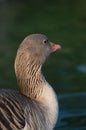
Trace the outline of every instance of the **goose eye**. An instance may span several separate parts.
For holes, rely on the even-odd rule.
[[[44,40],[43,42],[44,44],[48,43],[48,40]]]

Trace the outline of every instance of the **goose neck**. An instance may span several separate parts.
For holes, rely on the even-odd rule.
[[[22,68],[24,68],[24,70],[20,69],[22,70],[22,73],[17,77],[21,93],[27,96],[28,97],[33,98],[31,99],[36,99],[40,97],[42,93],[43,89],[42,84],[46,83],[45,82],[45,79],[41,71],[41,69],[42,65],[39,63],[38,63],[34,60],[35,61],[29,60],[29,63],[25,64]]]

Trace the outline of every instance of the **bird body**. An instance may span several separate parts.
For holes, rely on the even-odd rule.
[[[55,44],[55,45],[50,42],[45,35],[39,34],[32,34],[25,38],[23,42],[21,44],[17,52],[16,58],[15,61],[15,71],[17,80],[19,85],[20,91],[8,90],[1,90],[0,93],[0,130],[53,130],[54,127],[57,120],[58,114],[58,102],[56,96],[56,95],[53,89],[48,83],[44,77],[41,70],[42,66],[45,61],[47,56],[52,52],[58,49],[60,49],[60,46]]]

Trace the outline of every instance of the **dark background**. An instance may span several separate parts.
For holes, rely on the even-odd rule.
[[[43,70],[43,72],[47,80],[54,88],[58,95],[60,107],[60,112],[59,123],[57,123],[57,127],[56,128],[64,130],[65,129],[66,130],[70,128],[74,130],[75,128],[82,129],[86,128],[86,104],[85,100],[86,96],[86,0],[52,0],[15,0],[0,0],[0,88],[5,88],[18,89],[18,87],[14,71],[14,62],[16,54],[17,49],[22,40],[28,35],[34,33],[42,33],[46,35],[51,41],[61,45],[63,49],[57,52],[56,52],[50,56],[44,65]]]

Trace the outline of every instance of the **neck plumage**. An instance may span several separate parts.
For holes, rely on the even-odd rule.
[[[44,76],[42,74],[41,70],[42,64],[41,66],[40,62],[36,61],[36,59],[34,59],[31,57],[30,56],[26,58],[27,57],[22,57],[22,58],[26,59],[23,61],[23,59],[22,60],[20,55],[20,58],[16,58],[15,69],[16,67],[16,74],[20,89],[21,93],[27,96],[27,97],[31,97],[29,98],[35,99],[39,98],[42,93],[43,89],[42,84],[46,84],[44,83],[46,82]]]
[[[55,124],[57,119],[57,115],[58,105],[56,96],[53,89],[47,82],[42,74],[41,70],[42,64],[43,63],[37,60],[36,59],[36,58],[26,55],[27,52],[26,51],[24,56],[24,53],[18,53],[16,58],[15,65],[15,69],[16,75],[20,88],[21,93],[32,99],[33,99],[41,103],[45,109],[42,111],[45,111],[45,116],[48,123],[48,126],[50,130],[54,127]]]

